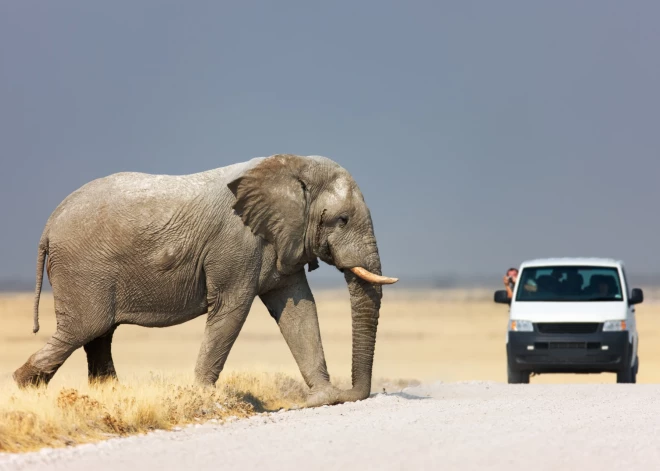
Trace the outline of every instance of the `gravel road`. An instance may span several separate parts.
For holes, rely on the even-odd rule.
[[[200,470],[303,469],[327,470],[372,469],[457,469],[547,470],[564,469],[660,469],[660,386],[624,384],[584,385],[511,385],[484,382],[448,383],[439,383],[411,388],[395,394],[379,394],[359,403],[268,414],[226,424],[203,424],[172,432],[157,432],[144,436],[116,439],[97,444],[18,455],[0,454],[0,470],[49,470],[85,471],[174,470],[191,469]]]

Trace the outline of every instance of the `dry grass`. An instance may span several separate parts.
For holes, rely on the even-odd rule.
[[[167,430],[179,425],[215,420],[221,422],[229,418],[242,418],[261,412],[300,406],[304,403],[304,389],[300,382],[281,374],[229,374],[217,388],[192,387],[190,377],[174,375],[133,378],[121,383],[111,382],[90,386],[84,382],[61,388],[33,388],[27,391],[19,391],[16,387],[5,385],[0,392],[0,451],[18,452],[34,450],[43,447],[59,447],[95,441],[112,437],[143,433],[157,429]]]
[[[189,387],[204,328],[205,317],[177,326],[161,329],[121,326],[114,335],[113,354],[120,384],[94,388],[86,386],[87,367],[84,350],[78,349],[56,375],[46,391],[18,392],[11,379],[11,373],[48,340],[55,327],[52,299],[47,292],[41,302],[41,330],[36,336],[31,333],[31,294],[0,295],[0,449],[17,451],[100,439],[112,434],[136,433],[214,418],[220,420],[229,415],[242,416],[302,403],[304,391],[299,371],[277,327],[260,301],[256,300],[253,309],[230,355],[216,390],[211,392]],[[508,308],[490,302],[492,294],[466,290],[449,292],[435,291],[405,292],[386,288],[379,326],[374,365],[374,391],[399,389],[413,381],[506,380],[504,342]],[[335,385],[347,386],[350,376],[351,354],[351,325],[348,292],[320,292],[316,296],[327,363]],[[660,306],[652,302],[646,302],[637,308],[641,364],[638,383],[654,383],[660,381]],[[532,383],[614,383],[615,374],[595,375],[543,375],[532,378]]]

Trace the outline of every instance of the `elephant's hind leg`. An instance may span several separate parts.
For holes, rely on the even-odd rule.
[[[14,372],[13,377],[19,387],[47,385],[56,372],[65,361],[83,343],[71,343],[61,338],[58,331],[48,341],[45,346],[29,357],[25,364],[19,368]]]
[[[90,383],[100,382],[117,379],[116,371],[114,365],[111,353],[111,348],[112,338],[116,327],[112,327],[108,332],[101,336],[84,345],[84,349],[87,355],[88,369],[88,378]]]
[[[70,306],[63,303],[56,297],[55,302],[55,309],[57,324],[56,331],[48,341],[45,346],[32,355],[23,366],[14,372],[13,377],[19,387],[48,384],[57,371],[75,350],[93,341],[100,336],[106,334],[113,327],[112,316],[99,317],[103,320],[92,322],[89,317],[82,316],[78,313],[86,312],[86,307]]]

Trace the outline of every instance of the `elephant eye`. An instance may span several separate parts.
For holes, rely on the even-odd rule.
[[[338,217],[338,222],[340,227],[341,227],[345,226],[348,222],[348,216],[344,215]]]

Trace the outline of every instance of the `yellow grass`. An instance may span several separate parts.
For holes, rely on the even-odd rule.
[[[258,299],[229,357],[216,389],[212,393],[189,386],[204,328],[205,316],[175,327],[151,329],[134,326],[120,326],[114,336],[113,353],[120,384],[93,388],[86,386],[87,367],[84,350],[77,350],[58,372],[45,391],[20,392],[11,381],[11,373],[45,342],[55,329],[52,297],[46,292],[41,301],[41,331],[32,335],[32,294],[0,295],[0,450],[21,451],[46,446],[59,446],[104,438],[108,434],[140,432],[231,415],[244,416],[257,412],[302,404],[304,389],[299,371],[276,325]],[[492,303],[492,294],[473,291],[430,291],[410,292],[391,290],[385,287],[374,362],[374,391],[395,390],[417,381],[506,380],[504,341],[508,307]],[[316,294],[325,353],[333,383],[345,387],[350,383],[351,333],[350,304],[346,290]],[[660,378],[660,306],[647,301],[636,309],[640,334],[640,368],[637,383],[656,383]],[[532,383],[568,382],[615,383],[615,374],[595,375],[543,375],[532,378]],[[225,408],[212,407],[216,402]]]
[[[229,417],[243,418],[264,411],[304,404],[304,392],[301,383],[283,375],[229,374],[218,388],[203,388],[190,385],[192,377],[178,376],[155,376],[140,378],[131,378],[125,383],[107,382],[103,384],[88,386],[85,382],[73,383],[72,387],[54,388],[33,388],[28,391],[19,391],[6,385],[1,390],[3,396],[0,400],[0,451],[30,451],[44,446],[57,447],[88,442],[111,437],[142,433],[157,429],[170,429],[174,426],[212,420],[223,421]]]

